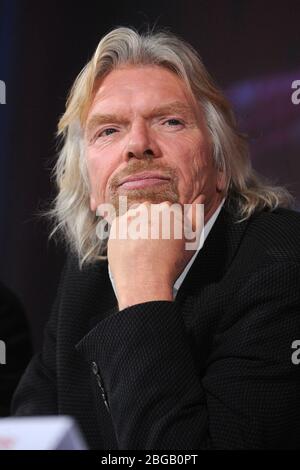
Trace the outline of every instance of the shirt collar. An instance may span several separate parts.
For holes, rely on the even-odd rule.
[[[173,289],[173,295],[175,299],[177,292],[191,267],[197,255],[203,246],[206,239],[216,220],[225,201],[225,197],[223,199],[218,207],[210,218],[204,226],[204,230],[203,237],[200,237],[200,240],[199,245],[196,251],[191,259],[181,274],[177,279],[174,284]]]

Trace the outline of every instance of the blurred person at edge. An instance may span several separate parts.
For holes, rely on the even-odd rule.
[[[300,447],[300,368],[292,362],[292,343],[300,334],[300,215],[292,209],[293,199],[285,188],[272,185],[251,167],[246,138],[238,131],[231,107],[208,73],[196,51],[185,41],[166,31],[139,33],[130,28],[119,27],[103,37],[91,59],[75,81],[58,128],[64,142],[56,166],[58,194],[50,214],[55,221],[54,231],[66,241],[69,253],[46,332],[43,350],[33,358],[15,394],[12,409],[15,415],[69,414],[77,419],[92,449],[251,449]],[[110,202],[117,211],[110,229],[132,222],[133,210],[155,204],[166,214],[172,204],[204,204],[204,245],[194,250],[186,250],[185,239],[140,239],[112,237],[105,241],[97,236],[98,206]],[[127,196],[129,203],[127,211],[120,211],[119,196]],[[193,225],[195,210],[191,214]]]
[[[15,294],[0,281],[0,417],[8,416],[10,412],[11,399],[21,377],[32,356],[32,345],[30,332],[23,306]]]

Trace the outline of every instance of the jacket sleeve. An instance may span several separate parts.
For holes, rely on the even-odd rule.
[[[228,308],[228,315],[233,318],[215,334],[212,348],[204,374],[196,370],[180,307],[177,302],[155,301],[135,305],[115,313],[101,321],[77,345],[78,350],[98,369],[120,449],[233,449],[298,448],[300,443],[300,367],[292,363],[292,342],[300,338],[300,270],[298,264],[278,262],[261,268],[244,281]]]
[[[11,407],[11,414],[17,416],[25,416],[42,415],[57,414],[56,393],[55,355],[56,346],[53,332],[52,317],[48,322],[45,328],[45,340],[42,352],[35,354],[24,373],[14,394]]]
[[[67,267],[67,262],[62,272],[57,295],[53,304],[50,316],[44,330],[44,338],[42,350],[34,355],[24,373],[14,394],[11,406],[11,414],[17,416],[50,415],[57,414],[57,393],[56,370],[56,338],[57,320],[60,303],[61,293],[63,286],[63,281]]]

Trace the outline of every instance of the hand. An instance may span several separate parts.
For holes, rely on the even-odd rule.
[[[186,250],[186,239],[184,235],[183,224],[184,220],[182,206],[178,205],[174,212],[174,204],[171,212],[174,214],[171,225],[164,226],[161,221],[169,221],[171,203],[167,201],[160,204],[152,204],[148,202],[131,207],[124,215],[115,218],[112,223],[108,245],[108,259],[114,279],[120,310],[132,305],[149,301],[160,300],[173,301],[173,285],[196,250]],[[194,227],[195,211],[195,204],[203,204],[204,196],[200,195],[193,202],[192,209],[189,213],[189,221]],[[155,206],[155,214],[161,213],[160,217],[152,217],[151,209]],[[179,234],[178,227],[181,227],[181,238],[176,238]],[[170,235],[168,239],[163,238],[163,234]],[[135,229],[139,229],[138,233]]]

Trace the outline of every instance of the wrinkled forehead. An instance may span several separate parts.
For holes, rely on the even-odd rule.
[[[107,113],[112,113],[116,111],[128,108],[132,105],[148,111],[151,107],[156,108],[160,106],[166,106],[172,103],[177,103],[177,111],[181,106],[181,111],[193,113],[197,117],[201,117],[202,113],[200,104],[196,99],[187,83],[174,72],[164,67],[155,65],[139,66],[126,65],[112,70],[103,77],[96,80],[93,91],[93,96],[88,110],[86,123],[94,113],[101,111]]]

